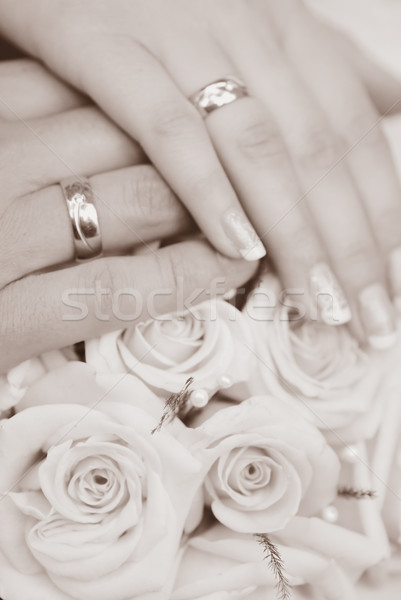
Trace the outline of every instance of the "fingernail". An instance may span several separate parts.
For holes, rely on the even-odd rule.
[[[393,250],[389,258],[389,276],[392,288],[394,303],[398,311],[401,312],[401,248],[396,248],[398,249]]]
[[[359,295],[359,301],[360,315],[371,347],[378,350],[387,349],[395,345],[397,337],[394,312],[392,304],[385,289],[381,284],[377,283],[366,287]]]
[[[318,320],[329,325],[342,325],[351,321],[351,311],[343,291],[336,277],[331,269],[327,264],[322,262],[314,266],[311,270],[309,280],[310,292],[313,299],[316,299],[317,315]]]
[[[229,210],[222,216],[222,225],[225,232],[228,237],[245,260],[252,261],[258,260],[266,255],[266,251],[261,241],[253,227],[249,221],[240,211],[234,210]]]
[[[237,293],[237,291],[235,288],[231,288],[223,295],[223,299],[228,301],[235,297]]]

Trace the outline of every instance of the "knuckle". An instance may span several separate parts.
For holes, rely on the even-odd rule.
[[[263,163],[267,160],[274,159],[280,160],[286,155],[286,151],[284,143],[279,131],[271,127],[264,121],[257,121],[244,129],[237,138],[237,146],[242,154],[251,161],[257,163]]]
[[[7,285],[0,293],[0,305],[2,317],[2,325],[1,334],[2,340],[9,340],[11,347],[14,347],[20,336],[25,338],[36,329],[39,323],[46,323],[50,316],[47,299],[44,293],[32,294],[32,285],[35,276],[30,275]]]
[[[363,144],[374,145],[384,144],[384,137],[379,123],[377,123],[377,116],[363,111],[353,113],[348,119],[343,134],[348,146],[358,143],[363,140]]]
[[[198,129],[200,121],[200,117],[195,108],[189,103],[182,103],[174,102],[157,108],[153,114],[152,123],[152,128],[153,132],[157,137],[164,138],[178,137],[183,138],[193,136],[194,128]]]
[[[301,143],[298,149],[297,161],[301,168],[310,169],[328,169],[333,166],[341,154],[343,145],[338,137],[333,135],[328,131],[310,131]]]
[[[364,273],[367,272],[373,273],[378,267],[378,257],[373,246],[366,242],[360,241],[355,241],[344,248],[337,257],[338,263],[341,267],[345,277],[348,275],[351,282],[355,282],[355,277],[358,281]],[[343,268],[345,264],[347,268]]]
[[[173,192],[157,173],[153,167],[149,165],[143,165],[134,169],[133,175],[129,180],[128,189],[124,192],[125,202],[126,214],[130,215],[133,223],[137,226],[159,226],[167,219],[178,218],[184,211]]]
[[[29,273],[36,271],[43,260],[43,243],[41,239],[34,236],[30,235],[29,224],[35,220],[31,210],[38,207],[32,205],[28,202],[23,203],[16,201],[7,206],[0,218],[0,229],[1,233],[0,242],[0,289],[11,282],[16,280]]]
[[[162,276],[166,284],[168,289],[172,289],[174,293],[178,290],[182,290],[184,287],[190,287],[193,280],[193,276],[181,251],[177,247],[171,246],[169,249],[166,262],[161,265],[162,271]]]
[[[111,290],[115,289],[118,283],[114,269],[112,267],[112,261],[106,258],[93,262],[90,266],[85,274],[86,283],[89,287],[93,287],[97,282],[102,288],[106,288]]]
[[[34,154],[32,143],[32,137],[23,122],[11,121],[1,123],[0,132],[0,171],[3,193],[3,197],[15,198],[35,189],[35,185],[31,184],[34,179],[32,174],[33,168],[33,164],[32,157]]]
[[[353,264],[360,264],[365,261],[371,253],[370,249],[365,243],[359,242],[354,242],[346,247],[341,254],[341,260],[349,262]]]
[[[216,169],[216,170],[206,175],[196,177],[193,177],[187,181],[187,186],[189,194],[193,201],[200,200],[214,196],[216,194],[216,190],[225,188],[226,182],[225,175],[223,171]]]
[[[298,262],[308,265],[313,264],[321,254],[319,247],[319,243],[315,233],[305,222],[304,224],[290,234],[285,240],[281,240],[281,246],[284,248],[288,248],[295,249]],[[283,257],[286,261],[286,252]],[[289,260],[293,260],[290,257]]]
[[[102,259],[96,260],[89,264],[83,269],[80,281],[82,282],[81,286],[83,290],[94,290],[95,296],[96,310],[100,311],[99,314],[110,315],[113,313],[113,295],[124,287],[121,278],[120,272],[115,267],[114,260],[107,258]],[[78,290],[81,284],[78,283]]]

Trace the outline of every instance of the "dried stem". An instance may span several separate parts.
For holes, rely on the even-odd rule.
[[[257,534],[256,536],[258,543],[264,548],[265,558],[269,561],[269,566],[277,580],[276,587],[280,600],[290,600],[291,596],[290,584],[284,573],[284,566],[282,558],[277,547],[270,539],[267,534]]]
[[[187,402],[192,391],[189,389],[195,379],[191,376],[186,382],[182,390],[176,393],[171,394],[169,398],[167,399],[161,419],[157,426],[152,430],[151,434],[153,434],[160,431],[165,424],[170,423],[185,405]]]
[[[359,500],[367,498],[373,499],[376,495],[376,491],[365,489],[355,489],[351,487],[343,487],[338,490],[338,495],[345,498],[350,499],[354,499]]]

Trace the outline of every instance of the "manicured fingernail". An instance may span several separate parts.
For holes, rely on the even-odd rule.
[[[223,296],[223,299],[228,301],[235,297],[237,293],[237,290],[234,288],[232,288],[226,292]]]
[[[401,248],[396,248],[398,249],[393,250],[389,258],[389,276],[392,288],[394,303],[399,312],[401,312]]]
[[[252,261],[258,260],[266,255],[266,251],[261,241],[253,227],[249,221],[240,211],[234,210],[229,210],[222,216],[222,225],[225,232],[228,237],[232,242],[237,250],[245,260]]]
[[[395,345],[397,338],[394,310],[391,302],[385,289],[381,284],[377,283],[366,287],[359,295],[359,301],[360,315],[371,347],[378,350],[387,349]]]
[[[331,268],[325,263],[319,263],[312,268],[309,279],[310,291],[313,301],[316,301],[317,313],[318,320],[329,325],[342,325],[351,321],[351,311],[344,293]]]

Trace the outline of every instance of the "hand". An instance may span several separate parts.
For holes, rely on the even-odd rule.
[[[112,3],[107,0],[20,0],[17,11],[14,0],[0,0],[1,27],[21,45],[44,60],[55,71],[90,96],[139,143],[217,249],[231,257],[259,258],[265,251],[251,230],[244,213],[250,218],[274,260],[285,287],[302,288],[309,312],[315,295],[324,292],[317,315],[323,322],[347,323],[352,309],[354,333],[377,347],[386,347],[395,342],[395,317],[386,280],[390,275],[393,295],[401,298],[401,210],[400,189],[385,139],[380,130],[377,113],[360,80],[331,33],[311,17],[298,0],[116,0]],[[245,81],[250,95],[202,119],[187,98],[209,83],[230,74],[236,75]],[[342,287],[324,264],[332,265]],[[344,288],[348,304],[341,293]]]
[[[94,107],[82,105],[84,99],[69,90],[31,61],[0,63],[0,171],[2,194],[0,201],[0,374],[29,356],[74,343],[145,318],[178,309],[195,290],[194,300],[201,301],[215,278],[220,293],[242,284],[253,274],[253,266],[243,261],[223,259],[205,243],[194,241],[171,245],[155,252],[150,242],[190,231],[194,223],[153,167],[144,164],[142,151]],[[71,176],[89,175],[99,218],[105,257],[75,266],[70,264],[74,257],[74,250],[71,224],[58,181]],[[147,248],[147,255],[138,256],[106,256],[130,252],[133,247]]]

